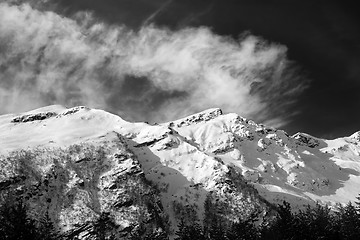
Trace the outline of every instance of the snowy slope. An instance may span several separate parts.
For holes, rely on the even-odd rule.
[[[80,107],[69,109],[59,106],[50,106],[21,114],[0,116],[0,153],[4,156],[17,149],[52,148],[65,148],[75,144],[90,144],[96,146],[107,146],[109,142],[118,142],[122,150],[131,153],[131,166],[138,164],[145,177],[156,185],[160,191],[159,196],[165,212],[170,218],[171,225],[175,227],[181,214],[179,206],[190,207],[196,211],[200,219],[204,216],[203,204],[209,193],[215,193],[216,197],[231,204],[229,219],[234,214],[243,213],[245,217],[253,211],[266,215],[270,208],[267,202],[278,203],[284,199],[298,206],[314,201],[332,204],[353,201],[360,191],[360,131],[351,136],[332,140],[321,139],[302,133],[289,136],[286,132],[258,124],[234,114],[222,114],[221,109],[211,109],[171,122],[155,125],[127,122],[115,115],[99,110]],[[9,180],[9,174],[3,169],[0,176],[0,184]],[[244,190],[248,186],[246,182],[251,183],[259,192]],[[1,164],[6,165],[6,157],[2,157]],[[113,143],[112,154],[118,150]]]
[[[189,124],[182,122],[195,122],[189,118],[174,122],[174,129],[181,135],[197,145],[199,149],[210,156],[215,156],[219,158],[228,166],[235,166],[247,180],[251,181],[262,195],[271,202],[277,203],[285,199],[295,204],[302,204],[312,200],[330,204],[343,203],[354,200],[359,193],[360,179],[359,175],[360,159],[359,132],[351,136],[332,140],[326,140],[317,138],[304,133],[298,133],[290,137],[286,132],[258,124],[234,114],[218,115],[218,116],[207,121],[202,121]],[[214,113],[220,110],[213,110]]]

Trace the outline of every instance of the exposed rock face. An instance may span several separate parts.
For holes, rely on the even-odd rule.
[[[360,142],[360,131],[359,131],[355,133],[350,136],[350,138],[351,138],[357,141],[358,142]]]
[[[25,115],[17,117],[12,120],[12,122],[17,123],[24,122],[28,122],[44,120],[57,115],[55,112],[44,112],[46,113],[41,113]]]
[[[301,133],[297,133],[292,137],[297,140],[299,141],[295,142],[300,145],[307,146],[311,148],[314,148],[319,146],[320,145],[320,141],[316,139],[317,138],[311,136],[307,134]]]
[[[170,127],[179,127],[188,126],[195,123],[204,122],[208,121],[222,115],[222,110],[218,108],[213,108],[215,109],[210,109],[206,111],[196,114],[192,115],[187,117],[170,123]]]
[[[85,232],[91,230],[91,224],[103,213],[109,213],[116,226],[117,237],[124,237],[137,230],[142,225],[150,225],[155,229],[161,228],[164,232],[167,227],[159,196],[159,192],[148,182],[135,155],[130,151],[124,139],[116,133],[110,133],[103,137],[107,140],[102,140],[95,143],[87,143],[60,148],[38,148],[13,152],[0,160],[4,164],[0,171],[0,192],[15,191],[17,195],[22,196],[30,205],[31,212],[36,218],[40,218],[47,213],[65,234],[74,234],[84,238],[92,237]],[[164,217],[164,222],[154,221],[154,214]]]
[[[195,218],[202,219],[207,210],[204,206],[205,202],[221,203],[226,211],[224,216],[231,221],[240,216],[245,218],[255,213],[265,217],[272,214],[272,203],[278,203],[285,199],[298,206],[314,201],[321,201],[325,203],[346,202],[354,200],[358,193],[355,188],[360,185],[360,148],[357,135],[333,140],[324,140],[301,133],[291,136],[283,131],[262,125],[233,114],[222,114],[221,109],[212,109],[172,122],[155,125],[143,123],[129,123],[119,117],[103,111],[81,107],[69,109],[58,106],[50,106],[17,116],[9,115],[0,116],[0,185],[0,194],[11,190],[26,198],[31,207],[33,216],[38,217],[49,212],[64,234],[77,235],[84,239],[91,239],[91,224],[102,213],[108,213],[116,226],[113,230],[121,238],[140,229],[145,229],[156,232],[167,231],[173,232],[181,218],[191,217],[188,213],[195,213]]]

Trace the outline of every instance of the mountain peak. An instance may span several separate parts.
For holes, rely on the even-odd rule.
[[[356,140],[356,141],[360,141],[360,131],[358,131],[356,132],[349,137]]]
[[[205,122],[213,119],[223,114],[222,110],[219,108],[211,108],[195,114],[194,114],[184,118],[179,119],[175,121],[169,123],[170,126],[174,126],[179,127],[187,126],[201,122]]]
[[[68,115],[73,114],[82,110],[89,110],[91,109],[84,106],[79,106],[71,108],[66,108],[62,106],[58,105],[53,105],[51,106],[45,107],[33,110],[19,115],[11,120],[12,123],[21,123],[45,120],[52,117],[59,117]]]
[[[24,115],[40,113],[47,112],[53,112],[60,113],[68,109],[68,108],[62,105],[48,105],[50,106],[45,106],[40,108],[34,109],[23,113],[19,113],[19,114]]]
[[[299,132],[295,134],[292,137],[297,140],[300,145],[305,145],[312,148],[316,147],[320,145],[320,143],[319,139],[310,135],[306,133]]]

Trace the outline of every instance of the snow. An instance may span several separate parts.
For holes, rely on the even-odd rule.
[[[171,122],[155,125],[144,123],[130,123],[117,116],[101,110],[80,107],[69,109],[55,105],[20,114],[11,114],[0,116],[0,153],[5,154],[16,149],[34,148],[39,146],[46,147],[63,147],[78,143],[89,142],[96,144],[114,134],[119,134],[128,145],[139,161],[147,179],[155,183],[161,191],[161,200],[173,224],[177,224],[173,206],[174,202],[197,206],[201,218],[203,210],[203,203],[208,192],[216,189],[218,183],[229,171],[229,166],[237,169],[259,192],[267,200],[274,203],[280,203],[285,200],[298,207],[313,201],[332,204],[353,201],[360,192],[360,156],[359,132],[347,137],[330,140],[321,139],[300,132],[291,137],[283,131],[261,125],[234,114],[222,114],[220,109],[214,108]],[[52,112],[57,114],[46,119],[23,122],[13,122],[13,118],[41,113]]]

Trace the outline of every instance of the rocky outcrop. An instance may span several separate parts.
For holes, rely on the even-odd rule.
[[[42,112],[40,113],[32,114],[20,116],[19,117],[15,117],[11,122],[16,123],[23,123],[28,122],[39,121],[51,118],[52,117],[57,116],[57,113],[53,112]]]
[[[300,145],[307,146],[311,148],[314,148],[319,146],[320,144],[319,140],[316,139],[316,138],[304,133],[297,133],[292,137],[297,140],[296,143]]]
[[[58,115],[60,116],[64,116],[74,114],[82,110],[89,111],[90,109],[90,108],[83,106],[77,106],[79,107],[74,107],[69,109],[65,111]]]
[[[136,232],[139,228],[144,229],[165,231],[167,227],[166,217],[163,212],[158,190],[147,181],[139,163],[124,141],[115,135],[110,138],[105,142],[89,143],[74,145],[64,148],[40,148],[16,151],[1,157],[1,162],[8,162],[0,171],[0,194],[4,196],[11,191],[25,200],[30,206],[30,212],[36,219],[48,214],[64,235],[78,236],[84,239],[92,239],[90,232],[93,224],[102,213],[108,213],[111,220],[115,223],[113,231],[119,235],[117,239]]]
[[[222,115],[222,110],[218,108],[213,108],[215,109],[211,109],[195,114],[179,120],[174,121],[169,123],[170,127],[176,126],[177,127],[188,126],[195,123],[204,122],[208,121]]]
[[[350,136],[350,138],[356,140],[354,141],[360,142],[360,131],[359,131],[355,133]]]

